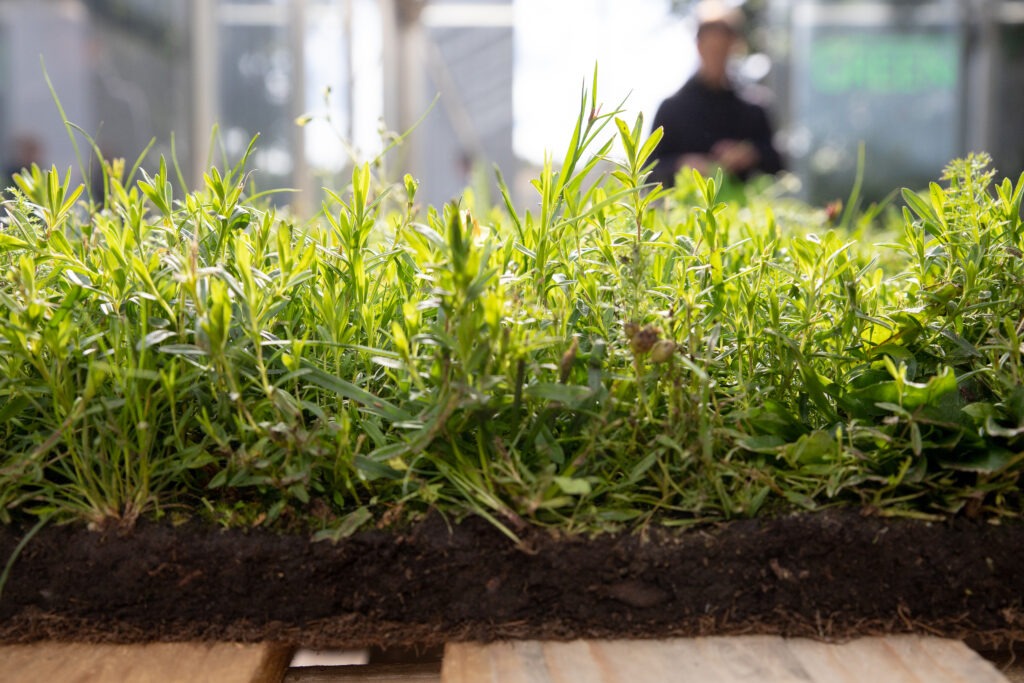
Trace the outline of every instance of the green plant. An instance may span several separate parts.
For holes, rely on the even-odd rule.
[[[0,246],[0,522],[22,516],[130,526],[143,514],[205,515],[221,523],[303,528],[336,540],[369,523],[408,519],[431,509],[484,516],[514,539],[529,523],[582,531],[648,524],[678,525],[842,504],[869,505],[881,513],[930,517],[955,513],[1018,515],[1024,424],[1021,181],[994,185],[984,156],[959,161],[924,195],[907,191],[895,237],[881,237],[881,210],[848,211],[837,226],[822,212],[762,190],[725,202],[720,177],[688,176],[671,192],[647,184],[647,160],[658,139],[598,108],[595,92],[585,92],[562,166],[545,165],[536,183],[540,212],[520,212],[502,183],[503,208],[458,205],[418,209],[414,178],[391,185],[374,176],[374,164],[355,164],[348,187],[327,193],[322,212],[306,223],[277,214],[261,196],[247,195],[246,157],[231,167],[212,167],[198,190],[175,189],[165,162],[135,180],[120,161],[105,162],[106,202],[83,202],[66,174],[33,168],[20,175],[5,204]],[[881,254],[872,239],[889,240]]]

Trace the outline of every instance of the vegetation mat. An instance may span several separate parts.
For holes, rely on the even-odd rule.
[[[155,175],[101,155],[103,193],[71,183],[71,173],[34,166],[17,174],[0,207],[0,631],[3,639],[281,639],[305,644],[434,643],[456,639],[766,632],[832,637],[913,629],[1012,640],[1017,632],[1024,437],[1024,178],[1000,180],[983,153],[950,163],[939,183],[866,208],[856,184],[844,206],[812,207],[793,199],[783,180],[745,186],[682,171],[671,190],[647,182],[658,137],[600,108],[586,92],[563,162],[543,164],[530,208],[517,207],[499,173],[493,198],[484,186],[443,207],[421,207],[416,179],[389,180],[384,157],[352,167],[350,185],[324,194],[322,211],[307,219],[274,207],[243,158],[212,168],[191,191],[174,163],[161,159]]]

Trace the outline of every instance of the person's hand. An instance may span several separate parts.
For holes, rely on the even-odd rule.
[[[721,140],[712,147],[712,158],[727,171],[734,174],[741,174],[755,167],[760,160],[760,154],[754,145],[747,141]]]
[[[715,161],[709,155],[691,153],[680,155],[677,159],[676,168],[676,172],[684,168],[691,168],[696,170],[700,173],[705,176],[709,175],[717,165]]]

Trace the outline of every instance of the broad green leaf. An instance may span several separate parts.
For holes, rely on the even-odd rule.
[[[337,542],[351,536],[374,517],[367,507],[362,506],[345,516],[342,521],[337,527],[321,530],[314,534],[312,538],[314,542],[326,541]]]
[[[403,479],[403,473],[383,463],[372,459],[366,456],[358,455],[354,459],[354,463],[356,470],[366,478],[370,482],[382,479],[395,481]]]
[[[638,163],[643,166],[653,153],[663,137],[664,131],[660,126],[653,131],[641,148],[638,154]]]
[[[922,219],[928,223],[935,225],[939,225],[939,219],[930,204],[924,200],[916,193],[908,189],[903,189],[902,194],[903,198],[911,209]]]
[[[954,457],[946,456],[942,457],[940,461],[942,466],[951,470],[988,474],[994,474],[1002,471],[1007,467],[1020,461],[1020,455],[1003,447],[990,446],[982,453],[973,452]]]
[[[553,478],[555,483],[564,494],[575,496],[584,496],[589,495],[592,491],[592,486],[586,479],[557,476]]]
[[[823,462],[827,457],[836,453],[837,447],[835,434],[821,430],[817,430],[801,437],[796,443],[787,445],[779,449],[780,454],[789,461],[803,465]]]
[[[6,234],[0,233],[0,252],[7,251],[14,249],[20,249],[29,247],[29,244],[17,238]]]
[[[17,416],[30,405],[30,401],[28,397],[21,394],[17,394],[5,402],[0,411],[0,425]]]
[[[591,395],[591,390],[588,386],[570,385],[551,383],[539,383],[528,386],[523,393],[530,397],[545,400],[558,402],[573,406]]]
[[[984,429],[987,434],[994,436],[1006,438],[1014,438],[1024,434],[1024,426],[1016,427],[1004,427],[998,424],[993,418],[989,417],[985,422]]]

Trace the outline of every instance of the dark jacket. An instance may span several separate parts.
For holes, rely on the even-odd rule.
[[[663,182],[667,187],[673,185],[678,158],[686,154],[708,154],[717,142],[726,139],[751,142],[760,153],[760,160],[756,168],[740,177],[744,180],[755,172],[776,173],[782,169],[782,161],[772,142],[772,131],[765,108],[740,95],[733,88],[719,89],[710,87],[695,75],[684,84],[681,89],[661,104],[654,119],[652,128],[664,127],[663,137],[653,155],[658,162],[650,180]]]

